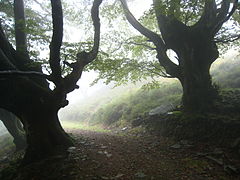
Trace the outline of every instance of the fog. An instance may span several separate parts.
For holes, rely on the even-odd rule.
[[[0,122],[0,136],[4,135],[4,134],[8,133],[7,130],[3,124],[1,120]]]

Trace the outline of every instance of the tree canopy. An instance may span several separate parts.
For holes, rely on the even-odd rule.
[[[124,83],[130,80],[134,82],[142,78],[152,77],[153,79],[160,76],[178,78],[183,86],[183,103],[187,109],[208,109],[207,104],[211,105],[214,98],[217,98],[217,93],[211,82],[211,77],[209,73],[210,66],[219,56],[218,45],[235,41],[239,39],[239,25],[234,18],[237,9],[239,5],[238,1],[216,1],[212,0],[208,1],[167,1],[155,0],[152,5],[138,21],[129,9],[125,0],[121,1],[128,22],[142,35],[135,34],[133,30],[123,39],[119,47],[112,45],[117,50],[106,54],[103,61],[107,66],[101,66],[101,62],[95,61],[96,66],[95,70],[99,68],[100,72],[99,79],[107,78],[106,83],[114,81],[118,84]],[[206,97],[206,100],[195,98],[197,97]],[[121,56],[125,53],[124,58]],[[123,29],[119,27],[120,31]]]
[[[111,22],[116,28],[114,33],[108,33],[114,37],[107,37],[112,39],[111,45],[113,45],[107,49],[112,53],[105,52],[105,54],[100,54],[100,58],[102,57],[103,61],[95,61],[89,69],[99,70],[99,78],[96,80],[102,79],[106,79],[106,83],[113,82],[113,81],[118,85],[130,81],[134,82],[140,79],[145,79],[149,77],[153,77],[153,85],[157,83],[159,76],[167,77],[171,76],[159,63],[156,55],[155,46],[151,43],[147,37],[141,35],[137,32],[125,22],[125,18],[119,12],[117,17],[121,24],[113,20]],[[189,27],[199,21],[204,9],[205,0],[195,1],[156,1],[159,3],[157,9],[161,13],[166,16],[171,16],[171,18],[180,22]],[[225,47],[226,50],[238,43],[239,33],[239,24],[229,15],[230,19],[228,23],[224,23],[214,37],[214,39],[223,54],[222,48]],[[157,19],[153,5],[148,9],[146,9],[144,13],[138,20],[142,25],[159,35],[162,36],[162,33],[159,28],[161,25],[157,23]],[[178,63],[177,54],[172,50],[174,49],[167,48],[167,55],[174,63]],[[130,2],[130,10],[132,4],[135,5],[139,2]],[[220,9],[221,3],[217,2],[216,6]],[[116,3],[114,8],[119,8],[120,4]],[[233,17],[237,16],[238,12],[234,12]],[[107,65],[103,68],[104,64]],[[117,36],[113,35],[117,33]],[[168,33],[169,37],[170,33]],[[234,43],[230,42],[234,41]]]
[[[77,82],[81,77],[83,71],[94,70],[100,72],[96,82],[102,78],[106,83],[114,82],[118,85],[131,81],[136,82],[142,79],[153,78],[153,86],[157,86],[158,77],[178,78],[183,88],[183,106],[186,111],[204,111],[212,106],[218,95],[217,89],[212,83],[209,71],[211,65],[219,56],[219,50],[218,45],[237,41],[239,37],[239,4],[238,0],[231,1],[227,0],[218,1],[214,0],[154,0],[151,6],[142,13],[138,19],[132,14],[131,9],[126,0],[103,2],[103,7],[101,11],[98,9],[103,0],[85,1],[80,2],[55,0],[47,2],[15,0],[14,1],[2,0],[0,3],[1,7],[0,40],[0,79],[2,88],[0,89],[1,107],[17,115],[25,127],[28,145],[25,157],[25,163],[40,159],[55,152],[59,147],[68,148],[73,143],[60,125],[57,114],[59,109],[66,106],[68,102],[66,97],[68,93],[78,88]],[[71,33],[76,29],[80,29],[81,40],[70,38]],[[102,18],[102,30],[100,39],[100,22],[99,13]],[[140,2],[134,1],[128,1],[133,5]],[[64,19],[68,27],[64,29]],[[64,32],[71,32],[65,37]],[[89,14],[85,11],[91,7]],[[33,9],[35,4],[39,8]],[[53,86],[49,86],[49,82],[53,83]],[[93,25],[89,23],[92,18]]]

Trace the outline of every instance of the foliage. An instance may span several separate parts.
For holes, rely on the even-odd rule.
[[[88,66],[89,70],[94,70],[99,72],[99,77],[93,82],[95,83],[103,79],[106,84],[113,82],[117,85],[116,86],[130,82],[136,83],[138,80],[152,78],[153,80],[153,84],[157,85],[156,80],[160,76],[167,76],[164,68],[159,63],[156,57],[155,48],[148,38],[141,35],[127,23],[122,20],[127,20],[122,16],[119,2],[115,2],[113,9],[111,3],[106,9],[107,11],[102,12],[110,19],[108,24],[106,24],[108,28],[106,35],[104,35],[102,43],[102,52],[97,59],[102,61],[96,61]],[[175,18],[179,21],[188,26],[194,25],[200,18],[204,9],[204,0],[198,0],[191,1],[187,0],[170,0],[166,1],[158,0],[158,6],[156,15],[153,6],[149,6],[138,19],[139,22],[145,27],[156,33],[161,35],[159,28],[161,29],[161,24],[157,24],[156,16],[158,12],[174,19]],[[239,32],[239,25],[232,17],[230,22],[223,26],[217,35],[215,40],[219,42],[219,46],[223,50],[227,50],[231,41],[227,43],[220,42],[220,40],[226,40],[230,39],[236,35],[234,32]],[[168,55],[170,59],[175,59],[175,63],[178,58],[174,58],[175,54],[169,53]],[[137,2],[129,2],[130,9],[134,9],[130,7],[137,4]],[[217,3],[217,9],[221,6],[220,2]],[[116,27],[113,32],[112,27]],[[238,14],[236,11],[234,17]],[[232,45],[236,45],[233,42]],[[221,51],[223,54],[225,51]]]
[[[171,80],[161,79],[157,85],[145,82],[139,85],[125,86],[121,86],[110,89],[104,88],[96,93],[101,95],[93,98],[89,98],[87,103],[76,104],[70,107],[61,113],[62,120],[81,124],[82,123],[88,123],[89,125],[98,124],[112,125],[114,124],[123,126],[129,124],[133,120],[140,116],[143,116],[155,107],[171,103],[176,106],[181,102],[181,89],[179,83],[173,82]],[[224,59],[220,59],[213,64],[211,71],[213,77],[213,81],[221,88],[220,95],[224,97],[223,102],[226,106],[223,106],[228,109],[233,109],[233,107],[239,108],[238,102],[239,96],[237,96],[239,90],[234,88],[240,88],[240,84],[238,78],[240,75],[238,56],[238,54],[234,55],[228,54]],[[180,114],[177,110],[174,114]],[[141,90],[138,86],[142,86]],[[225,91],[221,89],[225,87]],[[70,114],[66,112],[72,112]]]
[[[140,116],[144,116],[146,114],[152,109],[162,104],[172,104],[174,107],[180,103],[180,99],[181,89],[178,83],[174,82],[165,82],[167,83],[162,83],[161,87],[158,89],[147,90],[145,89],[133,87],[118,87],[116,91],[115,89],[107,91],[105,89],[101,91],[107,94],[99,93],[103,96],[89,101],[88,104],[82,104],[82,106],[75,106],[75,108],[69,109],[67,110],[72,112],[71,114],[63,113],[62,118],[63,122],[68,121],[82,123],[88,123],[89,125],[102,124],[107,125],[118,124],[122,126],[124,123],[128,123]]]

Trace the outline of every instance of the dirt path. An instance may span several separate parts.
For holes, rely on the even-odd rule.
[[[21,171],[22,173],[15,177],[13,179],[22,180],[20,179],[45,180],[49,179],[56,180],[139,180],[194,180],[231,180],[240,179],[237,175],[231,176],[224,171],[223,167],[212,161],[203,157],[198,156],[196,152],[201,152],[206,151],[206,146],[200,145],[191,146],[185,143],[186,146],[180,148],[172,142],[168,139],[150,135],[138,136],[98,132],[89,131],[71,130],[70,132],[76,140],[75,147],[69,148],[69,156],[67,157],[57,156],[26,168]]]
[[[149,180],[153,179],[160,180],[188,179],[195,180],[202,180],[211,179],[215,180],[220,179],[238,179],[238,178],[228,176],[221,168],[221,167],[202,158],[199,158],[192,153],[196,151],[193,147],[192,150],[186,149],[175,149],[170,147],[172,143],[165,139],[153,136],[147,136],[139,137],[118,135],[110,133],[104,133],[85,131],[72,131],[73,134],[76,140],[76,148],[70,149],[70,157],[74,162],[73,170],[71,169],[73,179],[87,179],[91,180],[98,179],[112,179],[127,180],[144,179]]]

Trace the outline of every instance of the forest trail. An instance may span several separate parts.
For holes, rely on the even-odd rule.
[[[59,156],[53,157],[25,168],[21,170],[20,176],[13,178],[19,180],[25,179],[42,180],[46,180],[50,179],[55,180],[137,180],[221,180],[237,180],[240,176],[226,173],[220,165],[215,162],[210,160],[203,156],[204,152],[210,151],[209,147],[203,144],[191,145],[187,142],[182,142],[182,145],[178,142],[174,142],[169,139],[147,134],[132,134],[125,132],[116,133],[110,132],[99,132],[75,129],[67,131],[75,138],[75,146],[68,149],[69,153],[68,157]]]
[[[73,163],[70,174],[66,175],[68,178],[90,180],[108,180],[112,179],[127,180],[143,179],[150,180],[154,179],[159,180],[173,180],[177,179],[192,180],[202,180],[233,179],[238,179],[238,177],[231,177],[227,175],[220,166],[207,160],[203,157],[199,157],[195,154],[207,149],[205,149],[204,145],[198,146],[193,146],[186,144],[185,148],[179,148],[178,145],[168,139],[150,135],[135,136],[124,133],[118,134],[115,133],[72,130],[70,131],[76,140],[76,146],[69,149],[70,154],[69,157]]]

